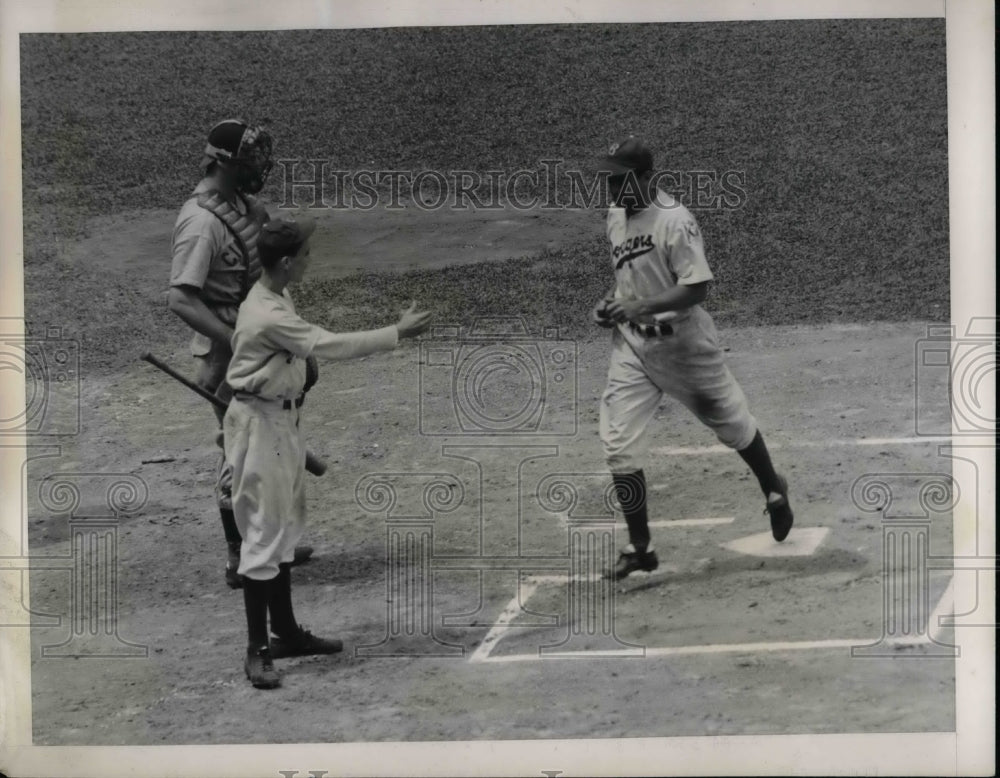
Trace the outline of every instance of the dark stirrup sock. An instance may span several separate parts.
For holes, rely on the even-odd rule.
[[[774,469],[773,464],[761,433],[758,431],[749,446],[738,451],[739,454],[749,466],[758,480],[761,489],[766,496],[773,492],[779,492],[781,488],[780,480]]]
[[[650,544],[650,535],[646,503],[646,485],[643,469],[632,473],[622,474],[612,474],[617,497],[623,511],[627,524],[630,542],[638,552],[645,552]]]
[[[279,566],[279,574],[272,582],[269,594],[268,608],[270,612],[272,632],[279,637],[290,638],[298,634],[300,628],[295,618],[291,598],[290,564],[282,562]]]
[[[269,596],[272,585],[272,580],[255,580],[245,576],[243,583],[243,589],[248,631],[248,648],[255,649],[269,645],[267,618]]]

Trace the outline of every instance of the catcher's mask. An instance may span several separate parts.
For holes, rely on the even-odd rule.
[[[240,191],[250,194],[255,194],[261,191],[273,166],[272,155],[272,140],[270,135],[260,127],[252,127],[242,121],[230,119],[217,124],[210,130],[203,160],[203,172],[207,172],[208,168],[213,162],[235,172],[236,186]]]

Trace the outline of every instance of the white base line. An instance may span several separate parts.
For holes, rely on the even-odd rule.
[[[684,527],[707,526],[730,524],[735,521],[735,517],[720,517],[716,518],[701,518],[653,521],[649,523],[648,527],[659,528],[671,528]]]
[[[553,652],[543,654],[518,654],[502,656],[490,656],[490,651],[497,645],[495,639],[479,659],[474,654],[469,661],[486,662],[512,662],[545,661],[557,659],[624,658],[652,658],[688,655],[834,649],[852,648],[877,643],[878,639],[830,639],[832,640],[767,642],[732,644],[712,644],[699,646],[653,647],[644,650]],[[954,610],[953,575],[928,619],[926,634],[910,637],[903,637],[882,641],[895,645],[921,645],[932,641],[937,643],[942,630],[951,624],[941,624],[946,612]],[[552,580],[566,582],[566,576],[537,576],[530,579],[537,584],[531,587],[530,595],[541,582]],[[498,631],[500,622],[489,635],[500,634],[510,627],[508,623]],[[519,608],[519,600],[515,598],[501,617],[501,622],[512,605]],[[475,654],[480,653],[486,645],[485,640]]]
[[[495,624],[469,659],[469,663],[477,663],[487,661],[490,653],[502,637],[511,627],[512,622],[522,610],[521,601],[527,602],[540,584],[528,580],[518,584],[518,590],[513,599],[509,602],[500,615]]]
[[[945,436],[921,436],[914,437],[870,438],[825,440],[821,441],[795,441],[784,443],[773,443],[768,440],[768,449],[773,450],[800,448],[815,448],[822,449],[834,447],[910,445],[951,442],[952,438]],[[732,452],[730,448],[720,444],[708,446],[696,446],[678,447],[668,446],[651,448],[649,453],[657,455],[701,455],[727,453]]]
[[[704,518],[672,519],[653,521],[649,522],[650,528],[672,528],[706,526],[711,526],[727,524],[731,524],[735,521],[735,517],[708,517]],[[569,524],[570,520],[565,513],[558,513],[559,520],[563,524]],[[609,525],[618,523],[620,514],[616,511],[614,518],[609,517],[607,523]],[[620,525],[618,529],[624,529]]]
[[[644,652],[600,651],[554,652],[542,654],[521,654],[489,657],[485,662],[510,662],[547,661],[551,659],[612,658],[651,658],[684,655],[733,653],[749,653],[767,651],[783,651],[848,648],[859,645],[874,643],[874,640],[856,640],[839,639],[825,641],[769,642],[734,644],[719,644],[698,646],[656,647],[646,648]]]

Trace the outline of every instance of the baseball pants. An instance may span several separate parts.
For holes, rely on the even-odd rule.
[[[737,450],[750,446],[757,430],[757,423],[749,411],[745,396],[724,362],[713,320],[705,310],[695,305],[687,317],[675,323],[673,335],[646,338],[621,325],[614,331],[607,385],[601,401],[599,428],[607,464],[612,473],[631,473],[643,468],[647,449],[648,429],[664,393],[682,403],[703,423],[714,431],[720,443]]]
[[[279,564],[293,562],[295,547],[305,530],[305,444],[299,425],[299,409],[283,409],[281,403],[250,398],[232,401],[224,418],[225,455],[232,469],[232,499],[236,523],[243,539],[238,573],[254,580],[270,580],[279,574]]]

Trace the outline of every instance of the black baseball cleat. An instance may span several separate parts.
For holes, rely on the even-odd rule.
[[[792,527],[794,518],[787,495],[788,488],[786,479],[782,476],[778,476],[780,487],[779,492],[772,492],[768,497],[764,513],[769,513],[772,535],[776,541],[781,542],[787,537]]]
[[[275,658],[280,658],[315,655],[326,655],[342,652],[344,643],[338,639],[325,639],[315,636],[307,630],[300,628],[298,634],[291,638],[276,636],[271,637],[271,655]]]
[[[294,550],[294,557],[290,565],[295,566],[300,565],[308,561],[312,557],[314,550],[312,546],[304,545],[302,546],[296,546]]]
[[[641,552],[635,550],[630,543],[620,554],[614,569],[606,569],[603,574],[604,578],[617,581],[625,578],[633,572],[640,571],[653,572],[658,566],[658,559],[656,553],[652,549]]]
[[[225,581],[228,586],[233,589],[240,589],[243,585],[243,577],[238,573],[238,569],[240,562],[240,544],[234,543],[228,545],[228,549],[227,560],[225,570]]]
[[[280,674],[275,670],[271,652],[267,646],[261,646],[257,648],[248,648],[244,664],[245,674],[255,688],[264,689],[272,689],[280,687],[281,683]]]

